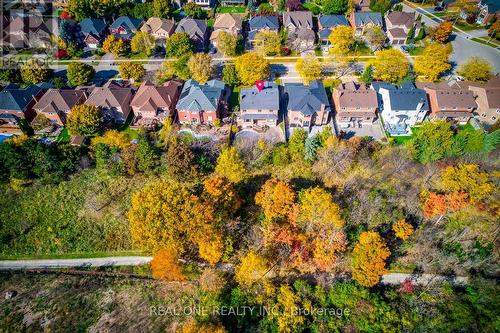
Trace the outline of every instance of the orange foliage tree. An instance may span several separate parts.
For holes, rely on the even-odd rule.
[[[451,22],[447,21],[445,21],[441,23],[435,28],[434,28],[431,35],[433,39],[441,43],[446,43],[448,40],[453,30],[453,26]]]
[[[429,192],[425,197],[422,208],[423,209],[424,217],[429,218],[434,216],[441,215],[458,210],[464,207],[468,204],[468,197],[466,193],[460,192],[454,192],[446,194],[441,194],[433,192]]]
[[[157,251],[152,259],[151,264],[152,276],[157,279],[161,279],[169,281],[182,281],[186,280],[181,267],[178,263],[178,256],[175,250],[171,248],[165,248]]]
[[[241,200],[233,184],[227,178],[215,174],[208,178],[203,183],[206,196],[206,200],[212,203],[217,213],[225,217],[231,216],[233,214],[241,207]]]
[[[275,179],[269,179],[262,187],[255,197],[255,202],[263,209],[266,219],[270,221],[274,219],[287,218],[292,216],[295,210],[295,193],[288,183]]]
[[[352,275],[353,279],[363,286],[370,287],[376,285],[383,274],[387,273],[387,269],[385,267],[385,260],[390,256],[390,252],[385,242],[378,233],[371,231],[360,233],[359,241],[354,248],[353,252],[352,267]]]
[[[413,226],[405,221],[406,220],[402,219],[398,221],[392,226],[392,229],[397,237],[403,240],[407,239],[413,234],[414,230]]]

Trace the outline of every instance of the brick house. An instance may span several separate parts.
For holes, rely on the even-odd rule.
[[[24,88],[20,88],[18,85],[10,84],[0,91],[0,132],[4,133],[15,132],[19,132],[20,130],[19,123],[25,119],[29,122],[34,118],[35,114],[33,107],[38,99],[43,95],[44,89],[36,85],[30,85]]]
[[[383,29],[383,18],[379,12],[353,12],[350,17],[350,23],[355,31],[355,36],[362,36],[365,32],[367,30],[376,26],[377,26]]]
[[[415,20],[415,13],[401,12],[396,11],[386,13],[385,18],[387,33],[390,42],[394,45],[403,45],[405,44],[411,30],[414,29],[414,36],[417,35],[422,27],[420,22]]]
[[[139,29],[143,23],[144,20],[126,16],[119,16],[110,26],[110,33],[117,37],[121,38],[125,40],[131,40],[135,34]]]
[[[98,48],[102,43],[107,34],[107,26],[103,19],[91,18],[86,18],[80,22],[81,31],[83,35],[83,40],[87,47],[94,49]]]
[[[167,19],[156,17],[151,17],[141,26],[140,30],[147,33],[151,34],[156,40],[159,45],[165,45],[165,41],[174,33],[175,29],[175,23],[174,19]]]
[[[65,124],[68,116],[72,107],[76,105],[83,104],[85,101],[87,96],[86,92],[82,90],[64,89],[49,89],[38,101],[33,107],[36,112],[44,115],[54,124],[61,126]]]
[[[335,106],[336,120],[337,124],[342,127],[355,127],[362,124],[367,125],[374,123],[377,118],[378,101],[376,91],[370,88],[371,87],[362,83],[350,82],[342,83],[333,91],[332,96],[333,102]]]
[[[288,30],[288,39],[287,44],[291,46],[291,48],[297,50],[298,52],[302,52],[315,49],[315,38],[316,36],[313,27],[312,13],[308,11],[295,11],[293,12],[287,12],[283,13],[283,27]]]
[[[99,106],[104,114],[105,120],[117,123],[125,123],[131,111],[130,103],[131,103],[133,92],[132,88],[123,85],[119,85],[111,81],[102,87],[96,87],[91,90],[90,94],[84,104],[89,105]]]
[[[430,119],[451,120],[463,124],[467,123],[472,116],[477,107],[473,94],[473,92],[465,89],[439,89],[425,88],[429,98],[430,108]]]
[[[280,94],[278,86],[273,82],[265,82],[264,88],[260,91],[255,87],[241,89],[240,96],[240,113],[237,119],[238,124],[244,128],[261,127],[266,126],[273,127],[278,125],[278,118],[280,103]]]

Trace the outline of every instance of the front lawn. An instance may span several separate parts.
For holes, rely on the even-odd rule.
[[[417,47],[413,48],[410,48],[408,52],[411,56],[417,56],[422,54],[424,49],[423,47]]]
[[[242,6],[221,6],[223,7],[218,7],[216,11],[218,13],[235,13],[242,14],[246,13],[246,7]]]
[[[239,106],[239,95],[241,88],[240,86],[233,88],[230,96],[228,100],[229,107],[229,111],[232,112],[235,106]]]
[[[67,143],[69,142],[71,137],[70,138],[69,132],[67,128],[64,128],[59,134],[57,137],[56,141],[59,143]]]

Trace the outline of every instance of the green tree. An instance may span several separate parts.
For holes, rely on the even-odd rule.
[[[120,78],[134,80],[136,81],[141,80],[145,73],[145,69],[143,65],[139,63],[128,62],[124,62],[120,64],[119,69]]]
[[[86,0],[68,0],[68,2],[66,6],[66,10],[70,13],[70,15],[78,21],[80,21],[87,17],[91,16],[92,12],[90,6],[90,2]]]
[[[222,52],[225,56],[234,56],[236,53],[237,41],[236,37],[232,34],[228,32],[224,31],[220,31],[217,37],[217,47],[221,53]]]
[[[28,60],[25,64],[21,66],[21,75],[22,79],[25,83],[34,84],[45,82],[52,76],[52,70],[48,68],[46,64],[36,59],[33,58]]]
[[[182,32],[180,33],[174,33],[171,37],[167,39],[166,44],[166,55],[169,57],[179,57],[187,54],[191,54],[193,50],[193,44],[187,33]]]
[[[174,75],[183,80],[187,80],[191,77],[191,73],[189,69],[188,64],[190,58],[190,54],[186,54],[178,58],[175,62],[171,63],[172,70],[174,74]]]
[[[201,83],[207,82],[213,74],[214,68],[212,64],[212,60],[209,54],[201,53],[197,53],[192,55],[187,63],[189,70],[191,73],[192,78]]]
[[[187,16],[191,17],[195,19],[199,19],[203,18],[204,14],[203,9],[197,4],[193,2],[187,2],[183,7],[183,9]]]
[[[289,140],[288,147],[290,155],[291,156],[293,160],[300,160],[304,159],[305,146],[305,142],[308,136],[307,131],[308,130],[302,129],[295,129]]]
[[[299,74],[307,85],[310,81],[319,80],[321,77],[322,66],[318,59],[313,55],[307,55],[307,56],[299,58],[296,63],[296,69]]]
[[[169,18],[171,15],[174,9],[172,2],[169,0],[153,0],[152,4],[153,8],[153,16],[164,18]]]
[[[372,83],[373,79],[373,66],[369,64],[365,67],[365,68],[360,78],[360,79],[363,83],[370,84]]]
[[[103,116],[100,108],[95,106],[87,105],[76,105],[71,109],[66,125],[69,131],[72,135],[91,136],[98,134],[101,130],[103,126]]]
[[[78,62],[71,62],[67,68],[67,76],[69,85],[73,87],[88,84],[91,79],[95,76],[95,71],[93,66],[84,63]]]
[[[20,83],[22,79],[21,78],[21,73],[19,69],[20,68],[5,68],[0,71],[0,83],[4,84],[13,83]]]
[[[156,151],[150,142],[146,135],[141,135],[137,144],[136,154],[138,166],[139,171],[146,172],[153,170],[158,164],[159,160]]]
[[[492,77],[493,67],[488,61],[483,58],[477,57],[470,57],[466,62],[461,65],[459,69],[458,74],[462,76],[466,79],[471,81],[484,82],[488,81]]]
[[[148,57],[152,55],[154,50],[156,46],[156,42],[154,37],[150,34],[142,31],[138,31],[134,36],[131,41],[130,45],[132,53],[142,53]]]
[[[227,85],[232,87],[237,86],[238,86],[240,82],[239,82],[235,66],[232,64],[226,64],[223,69],[223,82]]]
[[[349,0],[321,0],[321,5],[322,11],[320,11],[324,14],[345,14],[348,9]]]
[[[374,12],[379,12],[383,15],[391,8],[392,4],[391,0],[370,0],[369,9]]]
[[[422,163],[434,162],[449,156],[453,153],[453,146],[454,142],[453,133],[451,129],[451,125],[445,121],[425,122],[422,127],[415,134],[415,138],[410,144],[415,154],[415,158]]]
[[[269,65],[268,61],[263,58],[255,53],[249,52],[251,53],[246,53],[240,56],[235,59],[235,66],[240,82],[245,85],[250,85],[254,84],[257,80],[265,79],[269,74]]]
[[[260,3],[258,7],[258,12],[261,14],[274,14],[275,11],[273,7],[268,3]]]

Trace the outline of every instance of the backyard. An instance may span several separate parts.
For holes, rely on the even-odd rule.
[[[216,9],[216,12],[221,14],[224,13],[228,13],[245,14],[246,12],[246,7],[242,6],[221,6]]]

